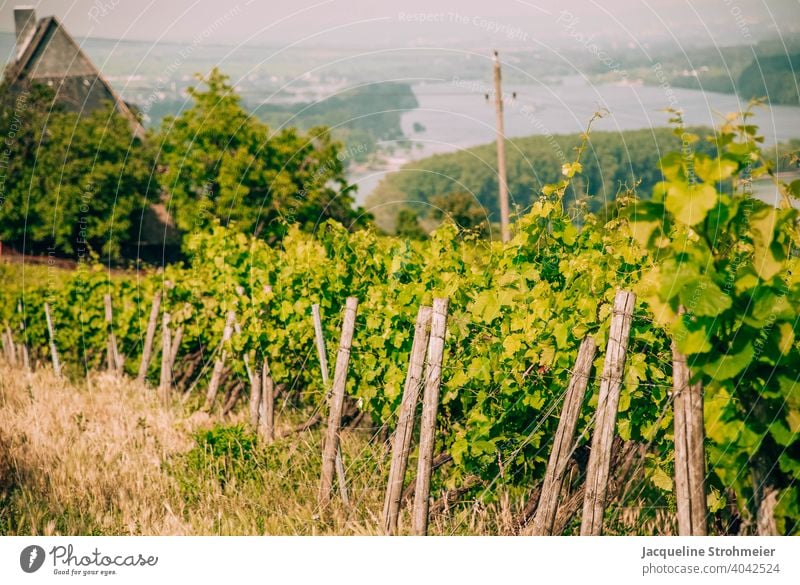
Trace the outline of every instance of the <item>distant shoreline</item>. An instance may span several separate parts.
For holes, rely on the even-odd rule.
[[[604,98],[611,115],[596,125],[596,131],[621,131],[668,127],[667,116],[662,110],[669,105],[662,89],[651,85],[607,83],[593,85],[576,76],[562,78],[562,83],[536,86],[509,84],[509,91],[518,91],[518,105],[506,108],[506,133],[512,139],[541,135],[561,136],[581,132],[597,105],[604,105],[595,98]],[[405,163],[421,160],[437,154],[444,154],[488,144],[494,141],[494,110],[485,105],[484,96],[466,83],[432,83],[411,85],[419,105],[403,114],[401,123],[406,139],[418,147],[398,149],[393,153],[394,162],[360,167],[349,175],[349,180],[359,186],[355,199],[358,204],[363,204],[385,175],[398,171]],[[700,91],[695,89],[673,88],[679,104],[684,107],[687,125],[714,126],[722,120],[716,113],[732,111],[748,105],[734,95]],[[766,105],[757,109],[756,122],[765,136],[765,148],[800,136],[800,106]],[[415,132],[414,123],[422,123],[423,132]],[[582,104],[579,96],[582,91],[589,95]]]

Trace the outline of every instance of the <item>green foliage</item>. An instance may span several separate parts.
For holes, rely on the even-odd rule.
[[[760,486],[771,486],[782,490],[778,501],[793,500],[800,474],[800,387],[797,383],[800,355],[796,335],[800,314],[800,283],[797,258],[792,255],[798,243],[797,211],[787,205],[779,210],[748,196],[750,180],[770,171],[770,164],[762,158],[749,110],[739,118],[731,118],[711,139],[717,152],[713,157],[689,150],[684,156],[668,156],[661,160],[666,181],[656,187],[652,201],[632,201],[627,210],[637,238],[658,260],[644,275],[638,289],[658,320],[670,328],[678,349],[687,355],[694,379],[702,381],[706,395],[706,433],[709,438],[710,465],[721,485],[734,490],[744,511],[758,505]],[[780,519],[784,526],[796,525],[797,515]],[[788,503],[779,508],[788,516]]]
[[[304,130],[324,125],[331,127],[334,136],[345,144],[346,148],[342,151],[347,161],[365,162],[379,143],[384,142],[390,145],[405,138],[400,124],[403,113],[417,107],[418,103],[410,85],[406,83],[385,82],[357,87],[318,101],[287,104],[264,104],[255,108],[255,113],[273,127],[295,127]],[[381,148],[392,150],[391,146]]]
[[[352,208],[353,201],[346,182],[339,143],[334,141],[326,128],[316,127],[303,134],[292,127],[273,132],[243,109],[241,101],[225,75],[214,69],[203,81],[205,89],[190,88],[189,93],[195,103],[176,118],[166,118],[157,137],[159,151],[158,160],[163,172],[160,181],[168,196],[169,206],[181,231],[188,234],[214,226],[214,221],[235,222],[240,230],[272,241],[284,237],[288,225],[296,224],[309,231],[326,219],[333,218],[349,225],[361,214]]]
[[[215,69],[204,81],[207,87],[189,89],[194,103],[175,118],[165,118],[159,132],[150,132],[146,144],[133,137],[127,121],[110,106],[83,116],[60,109],[48,87],[36,85],[23,89],[0,88],[0,126],[9,137],[0,166],[0,241],[30,253],[49,253],[88,261],[93,251],[116,263],[126,248],[135,248],[140,239],[144,206],[165,203],[180,232],[188,234],[210,228],[217,221],[236,223],[239,229],[273,242],[283,237],[291,224],[311,232],[327,219],[335,219],[349,226],[370,221],[368,215],[353,207],[352,187],[347,185],[343,162],[351,157],[324,127],[311,127],[303,134],[292,127],[271,133],[267,126],[246,113],[228,78]]]
[[[763,476],[779,490],[779,523],[788,534],[797,530],[798,435],[800,419],[797,379],[800,278],[791,249],[796,235],[794,210],[772,208],[741,193],[753,178],[768,173],[751,125],[731,121],[706,143],[680,130],[681,137],[705,147],[663,157],[652,200],[642,201],[629,193],[619,202],[620,214],[605,223],[588,213],[580,229],[569,215],[569,194],[587,166],[588,136],[582,138],[577,158],[562,168],[559,182],[541,190],[507,244],[485,241],[446,222],[423,243],[377,235],[372,229],[352,233],[334,221],[325,222],[313,236],[289,225],[279,248],[217,223],[186,238],[189,264],[168,267],[163,275],[143,275],[136,282],[97,271],[55,286],[48,281],[25,291],[26,328],[40,355],[46,345],[40,300],[53,292],[58,345],[67,349],[69,359],[102,359],[105,346],[101,291],[110,290],[123,316],[114,323],[131,364],[138,364],[142,328],[153,292],[169,280],[162,305],[185,330],[181,356],[190,351],[210,355],[220,344],[226,311],[234,310],[243,332],[230,340],[227,355],[249,355],[251,364],[267,357],[275,382],[293,389],[293,401],[313,408],[324,407],[325,392],[316,362],[311,305],[320,304],[329,359],[333,363],[346,296],[360,298],[346,391],[379,423],[396,424],[418,307],[444,295],[450,301],[436,450],[451,453],[454,463],[436,473],[437,488],[460,486],[469,477],[480,479],[473,497],[491,501],[501,484],[519,496],[543,476],[558,411],[582,338],[592,335],[600,348],[587,400],[580,415],[578,449],[584,449],[598,398],[597,374],[602,368],[614,296],[619,289],[634,289],[642,301],[634,315],[617,426],[621,439],[646,444],[645,477],[632,496],[649,509],[674,503],[670,478],[673,454],[671,407],[671,340],[688,356],[693,373],[706,387],[706,422],[713,495],[733,489],[743,511],[755,494],[749,472],[775,466]],[[253,455],[243,431],[225,431],[203,437],[197,463],[235,475]],[[0,290],[5,320],[18,330],[21,316],[14,312],[21,289]],[[230,360],[236,376],[245,377],[242,358]]]
[[[210,429],[199,431],[192,435],[196,443],[187,453],[183,454],[170,464],[171,471],[179,480],[182,491],[189,500],[199,498],[198,489],[210,478],[214,478],[222,490],[229,484],[234,484],[254,478],[257,474],[259,463],[259,452],[254,434],[241,425],[228,426],[217,424]]]
[[[439,220],[446,219],[454,223],[464,230],[471,230],[480,235],[488,235],[489,229],[487,213],[477,202],[473,195],[460,191],[454,191],[446,194],[431,196],[432,217]]]
[[[796,105],[800,104],[800,97],[797,86],[797,72],[800,67],[800,53],[789,54],[784,53],[770,56],[757,56],[748,67],[743,70],[736,83],[738,94],[744,99],[753,99],[767,97],[770,103],[779,104]]]
[[[8,165],[4,165],[0,210],[0,240],[31,253],[53,252],[62,255],[85,257],[93,250],[115,260],[119,258],[122,244],[137,240],[134,228],[136,215],[148,190],[149,168],[141,142],[133,136],[127,121],[115,113],[111,105],[85,116],[61,110],[53,104],[53,93],[48,88],[37,85],[14,91],[4,84],[0,90],[0,126],[9,137],[3,142]]]
[[[414,240],[424,239],[426,235],[423,228],[419,225],[419,219],[416,213],[412,209],[404,208],[398,212],[396,230],[396,234],[400,237],[406,238]]]
[[[461,197],[459,215],[469,217],[468,224],[484,221],[499,222],[496,152],[493,143],[454,153],[437,155],[405,165],[402,171],[388,175],[368,198],[370,205],[376,207],[376,220],[383,229],[393,231],[395,206],[378,207],[383,203],[400,199],[434,204],[433,197]],[[680,141],[668,128],[618,132],[592,132],[580,169],[567,169],[578,174],[564,194],[565,207],[581,210],[586,206],[591,211],[597,211],[616,198],[618,192],[638,185],[639,190],[646,192],[662,179],[657,162],[663,154],[680,148]],[[510,139],[507,151],[507,171],[510,203],[523,216],[542,191],[564,179],[563,166],[572,162],[574,146],[582,140],[581,135],[539,136]],[[472,202],[464,198],[464,192],[471,194]],[[431,217],[436,218],[435,207],[431,207]],[[711,151],[711,145],[700,145],[707,150]],[[703,129],[688,129],[694,133]]]

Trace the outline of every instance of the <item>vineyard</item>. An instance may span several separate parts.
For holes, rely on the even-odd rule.
[[[49,376],[52,393],[44,387],[32,401],[69,400],[66,381],[91,380],[83,394],[115,392],[156,416],[166,441],[181,420],[203,420],[194,435],[153,451],[165,459],[152,473],[176,474],[176,456],[186,468],[177,480],[187,500],[202,499],[203,474],[212,474],[219,497],[236,497],[253,466],[296,467],[306,485],[269,488],[315,494],[322,473],[320,499],[280,525],[269,519],[245,529],[272,533],[321,531],[383,533],[381,509],[390,473],[403,517],[389,532],[567,534],[587,533],[800,534],[800,265],[796,253],[800,235],[792,199],[800,195],[800,184],[780,185],[787,204],[778,210],[749,196],[749,181],[772,170],[759,151],[759,140],[745,113],[705,138],[676,129],[685,149],[661,158],[662,181],[641,198],[632,190],[621,195],[609,222],[563,207],[562,198],[581,167],[587,136],[558,184],[547,186],[525,214],[517,218],[510,243],[490,242],[445,223],[424,242],[381,236],[368,229],[351,233],[332,220],[322,224],[313,235],[291,228],[279,248],[221,225],[189,235],[185,263],[131,273],[86,263],[69,272],[51,267],[1,265],[0,318],[6,362],[0,393],[4,417],[27,400],[13,376]],[[45,532],[48,518],[24,520],[24,488],[5,486],[1,495],[0,524],[6,532]],[[0,449],[24,453],[24,441],[0,428]],[[439,367],[434,346],[437,314],[446,328]],[[410,517],[414,491],[425,506],[423,526]],[[104,528],[117,534],[145,530],[131,520]],[[433,307],[433,326],[417,320],[422,307]],[[407,465],[388,464],[405,444]],[[478,526],[476,513],[498,516]],[[217,455],[215,467],[196,462]],[[132,450],[140,432],[129,428]],[[12,483],[24,484],[27,476],[17,472]],[[109,496],[106,513],[121,504]],[[689,500],[695,516],[681,516]],[[330,375],[319,363],[330,359]]]

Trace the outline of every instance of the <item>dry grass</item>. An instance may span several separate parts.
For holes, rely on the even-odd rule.
[[[219,423],[204,415],[193,413],[176,403],[170,410],[159,407],[153,390],[101,373],[78,385],[55,378],[48,369],[29,374],[0,365],[0,534],[134,534],[157,535],[190,534],[378,534],[388,463],[387,449],[361,432],[346,432],[343,442],[351,502],[347,513],[338,502],[320,519],[316,504],[320,463],[319,432],[296,434],[267,446],[251,444],[251,435],[241,427],[243,413],[224,421],[225,429],[233,428],[235,455],[216,454],[196,437]],[[461,505],[432,519],[431,534],[506,534],[521,504],[504,495],[495,505]],[[401,527],[410,525],[407,509],[401,519]],[[286,415],[283,425],[297,424]]]

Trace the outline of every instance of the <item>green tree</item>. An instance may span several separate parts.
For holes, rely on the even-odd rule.
[[[185,233],[203,230],[218,220],[224,224],[233,222],[242,230],[272,241],[283,238],[289,224],[298,224],[302,229],[311,230],[326,219],[335,219],[349,226],[363,215],[352,208],[353,202],[345,177],[340,144],[331,138],[326,127],[314,127],[304,134],[291,127],[272,134],[267,126],[246,112],[228,77],[215,68],[202,81],[206,87],[188,89],[194,104],[175,118],[165,118],[157,138],[158,158],[162,172],[161,180],[170,209],[180,230]]]
[[[431,197],[430,202],[433,208],[432,214],[435,219],[449,219],[463,229],[474,231],[481,235],[488,234],[489,223],[487,211],[483,208],[474,195],[461,191],[455,191]]]
[[[404,208],[398,212],[397,221],[396,232],[398,236],[416,240],[424,239],[427,235],[419,223],[417,214],[412,209]]]
[[[388,174],[367,198],[367,203],[376,209],[376,222],[382,229],[391,232],[395,226],[397,207],[383,204],[400,199],[433,204],[431,197],[462,192],[469,192],[472,204],[478,205],[490,222],[499,222],[498,193],[495,144],[488,144],[457,152],[436,155],[406,163],[401,172]],[[619,192],[636,185],[638,191],[647,192],[663,178],[657,163],[662,153],[681,148],[681,140],[666,128],[617,132],[595,132],[591,135],[578,180],[571,182],[565,195],[564,204],[570,209],[579,202],[591,211],[596,211],[615,198]],[[529,208],[544,185],[559,182],[562,177],[562,166],[572,154],[574,145],[582,140],[580,135],[562,135],[550,136],[537,135],[512,139],[506,153],[510,204],[523,212]],[[699,150],[711,152],[711,144],[698,145]],[[434,216],[437,208],[429,207],[428,218]],[[702,132],[701,129],[686,128],[690,132]]]
[[[0,127],[5,134],[0,169],[2,188],[0,211],[0,239],[29,253],[41,253],[47,250],[60,255],[85,255],[91,250],[100,252],[112,259],[119,259],[123,243],[136,239],[134,232],[136,212],[148,187],[149,169],[141,142],[133,137],[128,121],[116,114],[111,104],[83,117],[74,112],[63,111],[53,99],[52,90],[40,85],[12,89],[4,85],[0,90]]]
[[[737,82],[738,93],[744,99],[754,99],[766,97],[771,104],[779,104],[798,105],[800,101],[800,94],[797,87],[797,71],[800,66],[800,53],[784,54],[757,57],[741,74]]]

